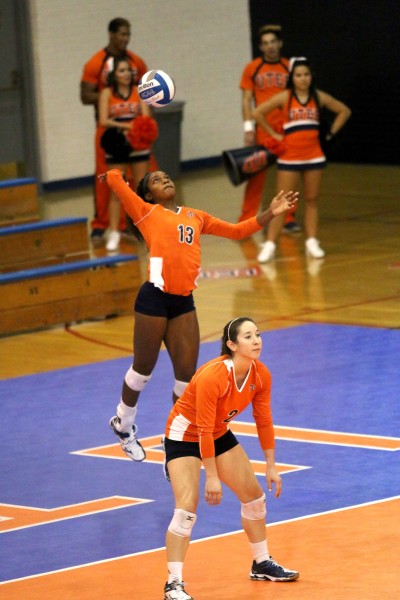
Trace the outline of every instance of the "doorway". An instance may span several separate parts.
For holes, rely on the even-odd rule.
[[[0,55],[2,59],[2,68],[0,72],[0,180],[15,179],[23,177],[33,177],[37,179],[39,174],[39,164],[35,156],[38,156],[35,117],[35,99],[33,82],[32,49],[29,13],[29,4],[23,0],[2,0],[0,11]]]

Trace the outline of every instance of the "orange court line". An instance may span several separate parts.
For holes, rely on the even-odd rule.
[[[121,460],[131,460],[123,451],[119,443],[103,446],[72,452],[74,454],[97,457],[104,458],[109,458]],[[146,452],[146,459],[142,462],[156,464],[163,464],[164,458],[164,453],[161,447],[161,435],[139,439]],[[277,463],[277,468],[280,473],[287,473],[310,468],[309,466],[284,464],[285,463]],[[254,473],[261,476],[265,476],[265,461],[251,460]],[[159,449],[154,447],[159,445]]]
[[[0,533],[41,525],[48,523],[81,517],[135,505],[155,501],[150,499],[116,496],[103,498],[97,500],[84,502],[56,508],[48,509],[6,504],[0,504]]]
[[[316,443],[358,447],[372,449],[394,451],[400,449],[400,438],[359,434],[355,434],[331,431],[290,427],[276,426],[274,426],[276,438],[290,441]],[[230,425],[231,430],[237,435],[257,436],[256,424],[238,421],[233,421]]]
[[[276,560],[285,566],[300,571],[300,580],[291,583],[253,582],[248,577],[251,561],[246,535],[241,531],[192,542],[187,555],[184,572],[187,591],[197,600],[206,600],[213,597],[223,600],[241,600],[246,597],[255,600],[366,600],[392,600],[398,597],[399,586],[398,582],[399,572],[395,558],[397,554],[400,534],[400,521],[398,517],[400,505],[400,496],[384,500],[308,516],[290,521],[271,524],[267,529],[269,550]],[[25,578],[0,583],[0,600],[73,600],[96,600],[103,598],[118,600],[124,597],[156,599],[161,598],[167,571],[165,549],[159,548],[154,550]]]

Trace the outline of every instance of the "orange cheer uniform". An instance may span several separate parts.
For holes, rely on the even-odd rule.
[[[95,144],[95,217],[91,224],[92,229],[100,229],[104,230],[108,228],[109,221],[108,217],[109,191],[106,186],[99,185],[97,176],[107,170],[107,165],[104,151],[100,144],[101,132],[96,127]],[[112,68],[111,60],[112,56],[104,48],[93,55],[84,65],[81,78],[81,82],[86,82],[96,85],[99,92],[107,85],[107,77]],[[140,79],[148,70],[145,62],[137,55],[127,50],[125,54],[131,65],[132,70],[134,74],[134,82],[137,84]],[[125,229],[125,213],[121,210],[120,229]],[[95,116],[97,121],[97,106],[95,106]]]
[[[284,91],[288,78],[288,66],[289,62],[285,57],[276,62],[269,62],[260,57],[255,59],[246,65],[243,71],[239,87],[243,90],[250,90],[253,94],[254,100],[256,107],[278,93]],[[266,169],[250,177],[246,185],[242,208],[242,212],[239,218],[239,222],[245,220],[257,214],[260,204],[266,177]],[[282,119],[281,111],[278,108],[267,115],[267,122],[273,127],[278,129]],[[256,129],[256,138],[257,144],[268,146],[268,134],[258,126]]]
[[[321,148],[319,138],[319,129],[320,121],[318,104],[315,99],[310,97],[305,104],[301,103],[294,94],[289,93],[289,97],[282,110],[284,122],[283,123],[285,151],[278,157],[277,162],[278,169],[300,171],[298,170],[320,169],[324,167],[326,163],[326,158]]]
[[[214,217],[202,210],[181,206],[176,213],[158,204],[151,204],[142,200],[129,186],[124,180],[121,173],[118,169],[113,169],[107,172],[107,183],[123,203],[125,209],[143,236],[149,251],[148,279],[154,286],[167,293],[186,296],[190,294],[197,286],[197,281],[201,267],[201,257],[200,234],[209,234],[236,240],[248,237],[261,229],[255,217],[243,223],[233,224]]]
[[[229,355],[223,355],[208,362],[197,370],[182,395],[174,405],[167,420],[165,436],[170,439],[176,441],[199,442],[201,458],[210,458],[215,456],[214,442],[228,431],[230,421],[252,403],[254,417],[261,446],[264,450],[274,448],[275,442],[270,398],[271,392],[271,374],[265,365],[258,360],[252,361],[248,374],[240,389],[237,387],[232,359]]]

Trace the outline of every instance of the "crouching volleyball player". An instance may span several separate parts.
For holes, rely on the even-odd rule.
[[[196,521],[196,511],[199,499],[200,468],[203,463],[206,472],[205,489],[205,500],[210,505],[220,504],[222,497],[222,483],[228,486],[237,496],[241,504],[242,526],[248,538],[253,559],[249,577],[253,580],[292,581],[299,578],[299,573],[281,566],[270,557],[266,536],[266,496],[254,473],[248,457],[229,428],[230,421],[252,403],[259,440],[266,459],[266,479],[269,492],[274,484],[276,498],[281,494],[282,482],[275,465],[274,450],[274,432],[270,402],[271,376],[266,366],[259,361],[262,343],[259,331],[252,319],[242,316],[231,321],[224,327],[221,355],[199,368],[182,395],[173,407],[167,421],[165,436],[166,463],[175,498],[175,510],[166,535],[166,544],[168,567],[168,579],[164,589],[164,600],[194,600],[185,590],[182,576],[184,559],[188,548],[192,529]]]

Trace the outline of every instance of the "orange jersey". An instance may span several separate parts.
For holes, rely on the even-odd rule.
[[[284,122],[283,123],[285,152],[278,158],[277,163],[285,168],[304,168],[323,167],[326,161],[325,156],[322,151],[319,140],[319,108],[314,98],[309,98],[307,102],[303,104],[297,99],[296,95],[289,93],[287,101],[282,110]]]
[[[142,112],[141,107],[140,98],[137,86],[133,86],[129,98],[125,99],[118,95],[119,94],[112,93],[109,100],[109,118],[115,119],[117,121],[131,121]],[[108,128],[99,126],[100,135]]]
[[[137,86],[133,86],[130,95],[126,100],[114,92],[110,97],[109,104],[109,117],[116,120],[130,121],[142,113],[140,97],[139,95]]]
[[[254,100],[256,106],[264,102],[285,89],[288,78],[288,59],[282,58],[277,62],[267,62],[260,57],[255,59],[246,65],[243,71],[239,87],[243,90],[249,90],[253,92]],[[280,109],[277,109],[268,114],[268,123],[273,124],[282,119]]]
[[[107,78],[110,71],[110,62],[107,60],[112,57],[104,48],[92,56],[85,64],[83,68],[83,72],[81,78],[81,82],[85,82],[94,84],[97,86],[97,90],[100,91],[107,86]],[[130,62],[134,77],[134,82],[137,84],[141,78],[148,70],[145,62],[137,55],[129,51],[126,51],[126,56]]]
[[[265,365],[257,360],[252,361],[248,374],[240,389],[237,387],[232,359],[227,355],[223,355],[210,361],[198,369],[182,395],[174,405],[167,420],[165,436],[172,440],[180,441],[199,442],[201,458],[209,458],[214,456],[214,441],[226,433],[229,428],[230,421],[239,414],[251,403],[261,446],[264,450],[274,448],[274,433],[270,401],[271,383],[271,374]]]
[[[107,172],[107,183],[123,203],[125,209],[142,234],[148,248],[150,257],[148,271],[149,281],[164,292],[179,295],[189,295],[197,285],[197,279],[200,273],[201,261],[200,234],[209,234],[236,240],[248,237],[261,229],[255,217],[243,222],[235,224],[221,220],[201,210],[182,206],[175,213],[159,204],[151,204],[142,200],[128,185],[124,180],[120,171],[115,169]]]

